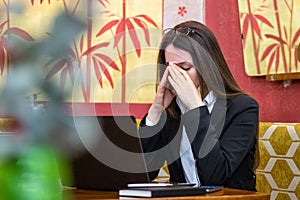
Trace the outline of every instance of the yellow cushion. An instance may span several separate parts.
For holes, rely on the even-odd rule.
[[[260,122],[259,135],[260,163],[256,171],[257,177],[257,191],[269,193],[271,194],[271,199],[300,199],[300,183],[299,185],[300,177],[300,149],[298,148],[300,143],[300,123],[280,123]]]

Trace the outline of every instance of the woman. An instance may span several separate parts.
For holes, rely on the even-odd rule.
[[[258,158],[257,134],[258,124],[258,104],[253,98],[243,92],[234,79],[228,67],[214,34],[204,25],[195,21],[188,21],[177,25],[172,29],[167,30],[163,37],[158,56],[158,75],[159,83],[155,99],[146,116],[141,120],[140,135],[150,178],[155,179],[162,165],[166,161],[169,169],[171,182],[187,182],[199,185],[221,185],[226,187],[250,190],[255,190],[256,180],[254,171]]]

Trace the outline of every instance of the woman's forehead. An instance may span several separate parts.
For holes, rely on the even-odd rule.
[[[186,51],[175,47],[171,44],[172,45],[168,45],[165,50],[165,57],[167,62],[172,62],[181,63],[185,62],[193,64],[193,62],[192,57],[190,53]]]

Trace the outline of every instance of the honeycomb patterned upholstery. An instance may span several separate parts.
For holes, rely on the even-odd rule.
[[[271,199],[278,200],[300,199],[300,150],[299,146],[300,142],[300,123],[278,123],[260,122],[259,140],[260,158],[260,163],[256,171],[257,177],[257,190],[261,192],[270,193],[271,195]]]

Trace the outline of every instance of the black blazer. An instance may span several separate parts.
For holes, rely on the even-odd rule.
[[[181,162],[179,150],[183,125],[184,125],[190,141],[196,164],[200,181],[202,185],[221,185],[226,187],[250,190],[255,190],[256,179],[253,167],[254,165],[254,156],[256,144],[256,136],[258,128],[258,117],[259,109],[258,103],[248,95],[243,94],[229,98],[225,100],[218,98],[210,115],[207,106],[202,106],[189,111],[180,116],[180,112],[179,107],[177,111],[180,117],[173,118],[164,112],[156,125],[152,126],[145,126],[145,120],[146,116],[142,119],[139,131],[142,138],[141,141],[150,178],[155,179],[164,162],[167,161],[168,167],[170,174],[170,181],[179,182],[185,182],[183,168]]]

